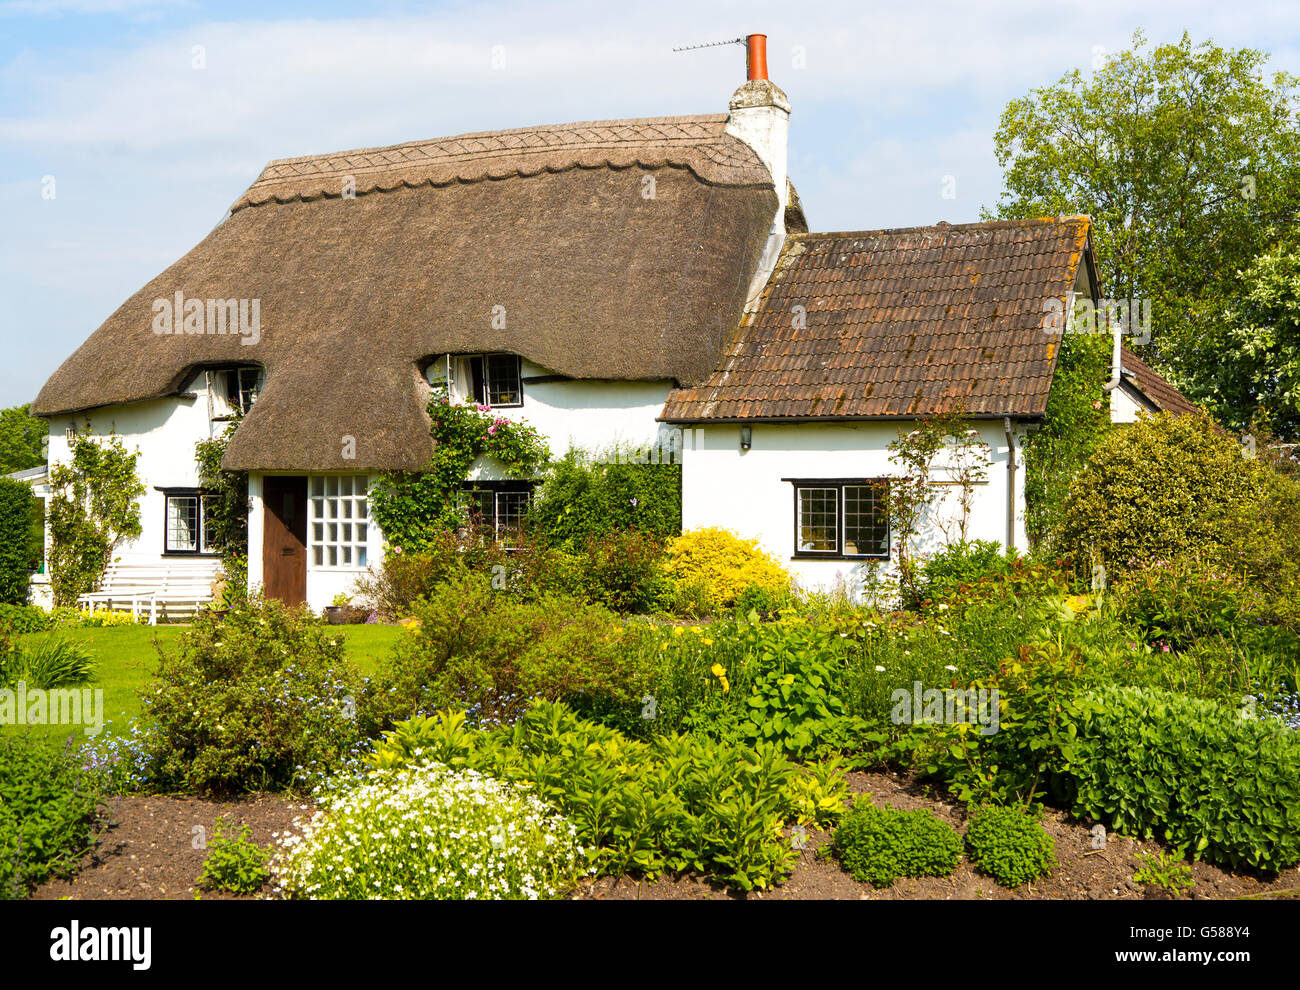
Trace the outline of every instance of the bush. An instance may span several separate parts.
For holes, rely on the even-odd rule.
[[[982,807],[972,815],[968,823],[966,839],[970,846],[972,859],[987,874],[1002,886],[1015,887],[1049,875],[1055,864],[1054,840],[1043,828],[1035,815],[1020,807]]]
[[[702,528],[685,533],[668,544],[668,571],[678,582],[703,581],[708,605],[716,611],[733,607],[744,590],[752,586],[760,587],[777,596],[788,595],[792,588],[792,577],[779,563],[760,549],[756,540],[743,540],[729,531],[718,528]]]
[[[943,601],[952,597],[962,587],[985,577],[1006,575],[1012,565],[1018,558],[1014,550],[1005,551],[1001,544],[991,541],[965,541],[952,544],[926,562],[920,569],[919,579],[914,589],[905,582],[901,588],[903,608],[919,612],[927,601]]]
[[[268,851],[248,840],[249,828],[244,824],[235,838],[228,837],[224,830],[224,820],[219,818],[215,824],[212,841],[197,883],[205,889],[224,891],[239,894],[253,894],[261,889],[270,876],[267,864],[269,857]]]
[[[502,779],[534,782],[538,793],[572,821],[597,873],[613,875],[696,872],[742,890],[768,887],[785,875],[796,854],[780,830],[788,822],[830,823],[837,816],[848,791],[841,771],[833,766],[804,770],[784,759],[775,747],[750,748],[694,736],[658,736],[649,744],[628,739],[619,732],[577,716],[567,706],[538,703],[512,727],[486,731],[466,731],[461,715],[449,712],[400,724],[377,747],[371,763],[381,769],[428,761],[476,769]]]
[[[670,600],[670,586],[664,565],[663,541],[654,535],[633,530],[614,530],[587,542],[578,563],[584,577],[583,588],[588,598],[618,612],[627,613],[649,613],[660,609]]]
[[[495,588],[485,574],[466,574],[453,578],[413,605],[411,635],[402,638],[382,663],[368,723],[384,728],[391,721],[448,707],[468,710],[473,721],[513,720],[533,698],[559,700],[581,696],[631,701],[646,676],[641,651],[632,648],[636,633],[606,608],[567,596],[545,595],[530,603]]]
[[[0,603],[0,627],[9,627],[13,635],[44,632],[52,628],[54,624],[54,616],[37,606]]]
[[[325,809],[302,827],[302,835],[287,835],[273,864],[277,879],[287,896],[323,899],[535,899],[561,896],[581,874],[584,857],[574,827],[524,787],[504,783],[470,770],[456,772],[436,763],[378,771],[356,788],[327,800]]]
[[[1245,458],[1236,439],[1219,431],[1207,417],[1197,415],[1173,416],[1163,412],[1107,436],[1075,479],[1066,501],[1057,550],[1072,556],[1082,569],[1098,558],[1109,570],[1111,580],[1152,560],[1167,560],[1195,550],[1215,560],[1239,540],[1225,520],[1226,508],[1258,505],[1280,484],[1290,484],[1259,461]],[[1257,535],[1266,542],[1272,527],[1260,527]]]
[[[4,736],[0,738],[0,898],[23,898],[31,888],[53,877],[71,876],[90,841],[93,821],[100,794],[95,779],[83,771],[72,752],[28,737]]]
[[[93,658],[82,645],[59,635],[48,635],[38,639],[29,639],[14,646],[6,657],[4,648],[0,648],[0,686],[14,687],[21,681],[26,683],[28,689],[47,689],[81,684],[90,679],[94,663]]]
[[[1155,689],[1102,686],[1084,696],[1088,706],[1077,727],[1078,743],[1068,755],[1069,785],[1075,813],[1106,822],[1117,832],[1166,841],[1176,852],[1235,867],[1244,864],[1260,870],[1276,871],[1300,862],[1300,736],[1273,719],[1248,718],[1232,708]]]
[[[175,789],[215,795],[293,788],[310,771],[328,772],[343,767],[360,740],[353,699],[360,692],[357,677],[344,659],[344,639],[302,607],[293,610],[276,601],[254,596],[219,619],[202,610],[171,652],[160,647],[160,664],[152,689],[144,693],[151,785],[162,792]]]
[[[0,477],[0,604],[26,605],[29,593],[29,579],[41,552],[41,546],[35,541],[32,521],[37,512],[38,501],[33,494],[30,485],[15,479]]]
[[[548,543],[575,552],[612,531],[634,529],[666,540],[681,532],[681,470],[679,464],[642,464],[597,462],[581,451],[571,450],[561,459],[552,463],[528,514],[527,527]]]
[[[860,882],[869,883],[878,888],[888,887],[900,877],[948,876],[954,871],[960,859],[962,847],[960,838],[953,828],[935,817],[929,810],[907,811],[873,807],[868,796],[857,799],[834,832],[832,850],[839,862]]]

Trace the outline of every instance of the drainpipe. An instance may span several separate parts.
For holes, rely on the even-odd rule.
[[[1124,330],[1123,324],[1117,324],[1113,332],[1113,346],[1111,366],[1111,376],[1103,387],[1104,392],[1110,392],[1119,385],[1121,377],[1121,358],[1122,338]]]
[[[1007,474],[1008,493],[1006,503],[1006,546],[1008,550],[1014,550],[1015,520],[1016,477],[1016,447],[1010,417],[1003,417],[1004,432],[1008,449]]]

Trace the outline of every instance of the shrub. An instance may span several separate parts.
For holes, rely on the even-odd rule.
[[[1275,720],[1246,717],[1232,708],[1159,690],[1106,685],[1093,690],[1083,699],[1089,704],[1077,724],[1078,741],[1067,754],[1070,790],[1076,815],[1086,815],[1109,823],[1115,831],[1149,838],[1158,836],[1177,852],[1235,867],[1242,864],[1261,870],[1276,871],[1300,861],[1300,736]]]
[[[1137,853],[1139,868],[1135,873],[1133,879],[1136,883],[1163,888],[1178,896],[1193,888],[1195,884],[1190,867],[1180,858],[1163,852],[1156,853]]]
[[[780,832],[784,823],[812,821],[828,825],[838,814],[847,791],[842,772],[832,765],[804,772],[770,746],[751,748],[695,736],[658,736],[649,744],[628,739],[619,732],[577,716],[564,705],[538,703],[513,726],[490,731],[468,731],[460,714],[448,712],[399,724],[377,747],[371,763],[382,769],[426,761],[476,769],[502,779],[534,782],[538,793],[573,821],[595,871],[612,875],[694,871],[743,891],[767,887],[786,874],[795,854]]]
[[[48,689],[83,683],[91,678],[94,663],[93,658],[82,645],[59,635],[47,635],[37,639],[29,639],[14,646],[7,657],[0,649],[0,686],[15,686],[20,681],[25,682],[28,688]]]
[[[662,540],[654,535],[633,530],[613,530],[599,537],[590,539],[584,547],[579,566],[585,578],[583,586],[588,598],[618,612],[631,613],[646,613],[660,609],[669,599],[670,586],[664,566],[664,553]]]
[[[37,510],[37,501],[29,485],[15,479],[0,477],[0,603],[23,605],[28,601],[30,575],[39,556],[41,548],[34,538],[32,522]]]
[[[547,594],[530,603],[495,589],[487,574],[465,574],[448,581],[414,604],[411,634],[402,638],[382,664],[370,719],[381,727],[394,720],[444,707],[466,708],[474,720],[512,719],[535,697],[557,700],[578,696],[632,699],[645,677],[640,651],[630,647],[636,634],[608,609],[571,597]]]
[[[262,888],[270,876],[267,864],[269,857],[268,851],[248,840],[249,828],[244,824],[234,838],[227,836],[224,829],[224,819],[219,818],[214,826],[213,835],[198,883],[204,889],[224,891],[239,894],[253,894]]]
[[[1244,458],[1237,440],[1219,431],[1207,417],[1195,415],[1175,416],[1163,412],[1105,437],[1075,480],[1066,499],[1058,550],[1072,556],[1081,568],[1098,558],[1110,570],[1112,579],[1148,561],[1169,559],[1197,549],[1212,558],[1227,549],[1230,527],[1224,524],[1224,507],[1256,504],[1282,481],[1259,461]]]
[[[1054,840],[1043,828],[1036,817],[1025,809],[1017,806],[984,807],[972,814],[967,827],[966,838],[971,850],[971,858],[987,874],[1002,886],[1015,887],[1049,875],[1055,864]]]
[[[905,583],[901,588],[903,608],[919,611],[927,601],[941,601],[951,598],[961,587],[986,577],[1007,575],[1011,565],[1018,559],[1014,550],[1005,551],[1001,544],[991,541],[962,541],[950,545],[924,563],[920,568],[919,579],[914,589]]]
[[[359,692],[358,679],[344,659],[344,638],[321,623],[305,607],[290,609],[279,602],[254,596],[221,619],[201,610],[190,629],[177,640],[174,652],[159,647],[160,663],[153,687],[144,694],[151,781],[158,790],[178,789],[216,795],[290,788],[312,769],[326,772],[343,766],[360,739],[353,700]]]
[[[378,771],[356,788],[327,800],[326,807],[302,827],[302,835],[287,835],[273,864],[277,879],[287,896],[323,899],[534,899],[561,896],[581,874],[584,857],[574,827],[524,787],[502,782],[470,770],[455,772],[437,763]]]
[[[89,844],[99,794],[95,779],[83,771],[71,751],[27,737],[0,736],[0,898],[23,898],[30,888],[52,877],[70,876],[75,870],[82,854]]]
[[[9,627],[13,635],[18,635],[48,631],[54,624],[54,616],[37,606],[0,603],[0,627]]]
[[[551,464],[528,515],[527,526],[548,543],[576,552],[610,532],[633,529],[664,539],[675,537],[681,532],[681,472],[679,464],[644,464],[595,462],[589,454],[572,449],[563,458]]]
[[[859,798],[834,831],[832,850],[839,862],[860,882],[869,883],[878,888],[887,887],[900,877],[948,876],[954,871],[960,859],[962,847],[960,838],[953,828],[935,817],[928,809],[909,811],[873,807],[868,796]]]
[[[748,587],[759,586],[776,595],[789,594],[792,587],[791,575],[777,561],[760,549],[756,540],[744,540],[729,531],[717,528],[702,528],[685,533],[668,544],[668,571],[680,582],[704,581],[707,599],[711,609],[720,610],[734,606],[741,593]]]

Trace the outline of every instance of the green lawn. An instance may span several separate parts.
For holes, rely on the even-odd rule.
[[[79,628],[64,630],[60,633],[83,643],[96,660],[93,679],[86,687],[103,690],[105,731],[123,732],[141,710],[141,695],[157,666],[158,654],[156,644],[166,648],[173,644],[186,627],[178,625],[124,626],[102,628]],[[347,656],[364,675],[374,675],[380,659],[403,632],[400,626],[376,625],[341,625],[334,628],[347,639]],[[15,733],[26,732],[60,742],[70,734],[69,726],[32,726],[2,725],[0,732]],[[84,729],[75,726],[70,732],[84,739]],[[48,634],[31,634],[24,639]]]

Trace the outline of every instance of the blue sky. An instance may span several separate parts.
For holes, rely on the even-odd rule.
[[[1040,0],[782,3],[657,0],[653,3],[206,3],[182,0],[0,0],[0,336],[0,407],[29,401],[56,367],[131,294],[203,239],[268,160],[497,128],[607,118],[721,112],[745,73],[739,45],[674,55],[672,47],[762,32],[769,36],[769,68],[793,102],[790,169],[813,230],[848,230],[974,220],[1001,190],[992,137],[1005,103],[1076,68],[1090,69],[1095,51],[1121,51],[1139,26],[1153,43],[1191,37],[1270,52],[1270,68],[1300,73],[1300,6],[1287,2],[1167,2],[1112,0],[1060,7]],[[954,176],[956,198],[942,198],[943,179]],[[498,45],[505,67],[491,66]],[[41,195],[52,175],[54,198]]]

